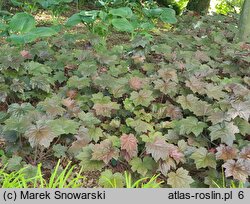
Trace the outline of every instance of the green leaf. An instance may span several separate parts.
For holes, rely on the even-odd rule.
[[[248,121],[250,114],[250,101],[245,101],[247,102],[236,102],[232,103],[232,109],[229,110],[228,113],[231,117],[233,119],[237,117],[238,115],[241,119],[242,118],[247,121]]]
[[[36,177],[37,176],[37,172],[38,168],[37,166],[34,166],[30,164],[26,164],[28,165],[24,165],[23,172],[25,179],[31,179]]]
[[[219,124],[210,127],[207,129],[211,131],[210,136],[212,141],[220,138],[222,143],[224,143],[230,146],[232,146],[233,142],[235,139],[235,134],[238,133],[239,133],[239,131],[238,127],[233,124],[233,122],[226,122]]]
[[[157,18],[163,13],[163,9],[161,8],[153,8],[151,9],[143,8],[143,11],[146,16],[152,18]]]
[[[21,160],[22,162],[22,157],[17,156],[13,155],[12,158],[11,157],[8,161],[7,169],[10,171],[17,171],[21,169],[22,167]]]
[[[115,18],[114,20],[113,18],[111,22],[114,27],[115,28],[119,31],[126,32],[133,32],[134,30],[134,28],[132,24],[125,18]]]
[[[34,35],[34,37],[39,38],[45,37],[49,37],[57,34],[58,33],[58,29],[54,27],[38,27],[33,29],[27,34],[30,35]]]
[[[67,82],[67,86],[70,88],[73,88],[82,89],[89,86],[90,82],[90,79],[85,77],[80,78],[77,76],[73,76],[69,78]]]
[[[76,158],[81,161],[80,163],[81,167],[82,165],[83,171],[89,171],[100,170],[104,167],[104,163],[103,161],[91,160],[92,156],[92,147],[94,147],[90,145],[82,148],[82,152],[78,154]]]
[[[75,26],[76,25],[82,22],[82,23],[86,23],[89,24],[94,23],[97,18],[97,16],[99,12],[100,11],[95,10],[92,10],[88,11],[82,11],[79,13],[77,13],[71,16],[67,21],[65,25],[69,27]]]
[[[86,112],[80,112],[78,115],[79,118],[85,126],[89,127],[93,127],[95,125],[99,124],[101,121],[97,118],[96,118],[92,112],[84,113]]]
[[[116,16],[118,16],[124,18],[131,18],[133,14],[132,10],[130,9],[132,8],[126,7],[121,7],[119,8],[111,9],[109,12],[109,14]]]
[[[180,96],[178,97],[177,102],[180,103],[183,109],[187,109],[191,111],[197,116],[203,116],[210,115],[211,111],[212,113],[212,108],[210,104],[209,104],[205,101],[203,101],[196,97],[192,94],[190,94],[186,96]]]
[[[28,126],[29,126],[29,122],[26,118],[22,117],[12,117],[8,118],[5,122],[4,131],[12,131],[14,130],[20,133],[24,133],[26,131]]]
[[[187,135],[191,133],[191,132],[195,134],[195,136],[196,136],[200,135],[203,131],[203,129],[207,127],[207,124],[203,122],[199,122],[197,118],[195,117],[188,117],[185,119],[183,119],[179,121],[180,127],[180,134],[183,135],[187,134]]]
[[[69,3],[73,1],[74,0],[36,0],[44,9],[48,9],[49,7],[54,8],[52,7],[60,6],[60,4],[67,3]]]
[[[231,119],[228,113],[224,111],[218,110],[213,110],[210,114],[208,118],[208,121],[211,121],[213,125],[218,124],[216,123],[220,123],[224,121],[230,121]]]
[[[79,123],[72,120],[71,120],[64,118],[59,118],[61,119],[56,119],[49,122],[49,127],[54,131],[56,135],[69,134],[76,134],[79,126],[80,125]]]
[[[177,23],[176,15],[175,10],[174,10],[170,8],[164,8],[163,11],[160,16],[160,19],[164,22],[168,23],[173,24]]]
[[[51,84],[53,84],[53,79],[49,77],[46,75],[39,75],[32,77],[30,81],[30,82],[32,89],[36,89],[35,88],[45,91],[46,93],[50,93],[51,91]]]
[[[151,101],[155,100],[154,99],[152,96],[152,94],[153,92],[149,90],[140,90],[139,93],[134,91],[131,94],[130,98],[133,102],[135,106],[141,105],[147,107],[150,105]]]
[[[24,44],[32,41],[34,39],[33,37],[30,41],[30,35],[28,38],[24,35],[15,35],[14,34],[10,35],[7,39],[7,41],[11,42],[15,44]]]
[[[208,97],[218,100],[223,99],[226,95],[226,93],[222,91],[222,87],[218,86],[214,86],[213,84],[210,84],[206,85],[206,93],[208,96]]]
[[[35,28],[30,31],[27,33],[19,35],[15,35],[15,34],[10,35],[7,40],[13,42],[11,43],[19,44],[23,44],[32,42],[39,38],[48,37],[55,35],[59,31],[57,31],[52,28],[42,27],[38,27],[40,28]]]
[[[4,23],[0,22],[0,31],[4,31],[8,29],[8,25]]]
[[[134,128],[137,133],[142,133],[142,132],[146,133],[148,131],[152,131],[154,130],[153,125],[152,125],[149,123],[143,121],[139,119],[135,120],[131,118],[127,118],[126,120],[126,124],[131,127]]]
[[[81,11],[79,14],[81,18],[82,22],[89,24],[94,22],[97,18],[97,16],[99,12],[100,11],[95,10],[92,10],[88,11]]]
[[[31,61],[32,62],[25,63],[25,67],[29,74],[36,75],[45,74],[49,74],[53,71],[52,70],[50,67],[43,64],[41,64],[37,62]]]
[[[81,17],[79,13],[77,13],[73,15],[69,18],[68,19],[65,25],[65,26],[72,27],[82,22],[82,21]]]
[[[66,110],[62,107],[62,99],[56,95],[55,95],[50,98],[46,98],[45,100],[40,102],[37,106],[39,108],[41,108],[41,110],[46,111],[47,114],[53,117],[57,116],[59,116],[57,115],[62,116],[64,112],[65,113]]]
[[[111,170],[108,169],[106,170],[105,171],[101,173],[99,180],[99,182],[98,182],[101,187],[106,188],[123,188],[124,186],[125,181],[124,177],[121,173],[117,172],[113,174]]]
[[[84,78],[85,77],[95,75],[97,71],[98,66],[97,65],[95,61],[84,61],[84,62],[80,64],[78,70]]]
[[[21,117],[25,115],[31,111],[35,109],[34,108],[30,103],[23,103],[20,105],[16,103],[12,103],[8,108],[8,113],[12,115],[14,117]]]
[[[145,176],[148,172],[148,171],[152,170],[155,166],[155,164],[154,160],[150,157],[147,157],[147,156],[143,158],[143,160],[139,159],[141,158],[136,157],[129,162],[129,164],[130,164],[133,171],[134,172],[136,171],[143,176]]]
[[[98,92],[100,93],[94,94],[92,95],[92,99],[91,100],[95,103],[101,103],[106,104],[104,103],[109,103],[111,100],[109,96],[104,96],[102,92]]]
[[[12,18],[9,24],[10,29],[14,31],[15,32],[26,33],[30,31],[34,28],[35,28],[36,23],[34,17],[32,15],[25,13],[16,13]]]
[[[67,151],[67,147],[61,145],[61,144],[57,144],[52,146],[54,147],[52,148],[54,152],[54,156],[58,158],[65,157],[66,156],[65,152]]]
[[[89,132],[89,137],[96,142],[98,142],[98,141],[102,136],[103,138],[103,130],[99,127],[95,128],[94,126],[94,128],[90,128],[88,134]]]
[[[190,158],[195,160],[196,167],[197,169],[209,167],[216,168],[216,162],[215,155],[211,153],[208,152],[206,148],[202,147],[201,147],[195,151],[190,157]]]
[[[22,2],[18,2],[21,0],[17,1],[19,0],[10,0],[11,2],[14,6],[18,6],[18,7],[23,5],[23,3]]]
[[[17,141],[20,136],[19,135],[16,131],[5,131],[6,132],[3,132],[1,137],[3,137],[7,143],[8,142],[13,143]]]
[[[176,172],[171,172],[166,175],[168,176],[167,183],[173,188],[190,188],[190,184],[194,182],[194,181],[191,176],[188,175],[189,172],[181,167],[182,168],[177,169]]]
[[[250,124],[249,122],[238,117],[233,121],[235,121],[235,125],[239,128],[241,134],[245,136],[248,135],[250,135]]]

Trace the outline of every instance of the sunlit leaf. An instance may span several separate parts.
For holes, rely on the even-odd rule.
[[[129,126],[134,128],[136,132],[140,133],[149,131],[153,131],[154,130],[152,125],[149,123],[143,121],[139,119],[135,120],[131,118],[127,118],[126,120],[126,124]]]
[[[49,122],[49,126],[55,133],[55,134],[59,135],[66,134],[76,134],[79,126],[79,123],[74,121],[75,120],[71,120],[64,118],[58,118],[60,119],[56,119]]]
[[[27,13],[21,12],[23,13],[18,13],[13,16],[10,22],[10,28],[15,32],[19,32],[23,33],[31,31],[34,27],[35,29],[35,24],[36,24],[35,20],[33,16]]]
[[[141,105],[147,107],[149,106],[152,100],[154,100],[154,98],[152,96],[152,91],[148,90],[141,90],[138,92],[133,91],[131,94],[130,100],[131,99],[135,105],[136,106]]]
[[[25,66],[25,67],[29,74],[36,75],[45,74],[49,74],[53,71],[52,70],[50,67],[43,64],[39,64],[41,63],[31,61],[31,62],[26,63]]]
[[[195,160],[195,162],[197,169],[202,168],[210,167],[215,168],[216,168],[216,164],[215,155],[211,153],[210,153],[203,147],[201,147],[195,151],[190,157],[190,158]]]
[[[92,156],[92,151],[93,145],[91,146],[87,146],[82,148],[82,151],[78,154],[76,158],[79,160],[80,160],[80,164],[82,167],[84,171],[88,171],[101,170],[104,166],[105,165],[103,161],[91,160]]]
[[[90,127],[94,125],[96,125],[100,123],[101,121],[97,118],[96,118],[92,112],[84,113],[86,112],[80,112],[78,115],[79,119],[82,121],[85,126]]]
[[[53,116],[53,117],[58,115],[61,116],[62,116],[65,111],[65,110],[62,106],[62,101],[60,97],[59,99],[59,97],[55,95],[56,96],[54,96],[50,98],[49,97],[47,98],[43,101],[38,104],[38,105],[42,110],[46,111],[47,114]]]
[[[114,27],[115,28],[119,31],[128,32],[133,32],[134,30],[134,28],[132,24],[125,18],[113,18],[111,22]]]
[[[16,103],[12,103],[8,108],[8,114],[9,112],[12,116],[17,117],[21,117],[25,115],[30,111],[34,110],[34,107],[29,103],[23,103],[20,105]]]
[[[177,169],[176,172],[171,172],[166,175],[168,176],[167,183],[173,188],[189,188],[191,183],[195,182],[194,181],[191,176],[187,175],[189,174],[189,172],[181,167],[182,168]]]
[[[96,142],[102,137],[103,137],[103,130],[99,127],[95,128],[97,127],[90,127],[88,132],[89,136],[92,140]]]
[[[211,105],[204,101],[202,101],[198,98],[191,94],[190,94],[185,97],[186,96],[179,96],[177,100],[178,103],[180,103],[183,109],[187,109],[191,111],[197,116],[201,116],[208,115],[210,114],[212,110]]]
[[[203,122],[199,122],[197,118],[193,117],[188,117],[179,121],[180,125],[180,133],[181,135],[190,134],[191,132],[195,134],[195,136],[196,136],[200,135],[203,131],[203,129],[207,127],[207,124]]]
[[[238,127],[233,124],[233,122],[225,122],[220,124],[219,124],[209,127],[208,130],[210,130],[210,134],[211,138],[212,141],[220,138],[222,143],[225,143],[230,146],[232,145],[235,139],[235,134],[238,133],[239,133],[239,131]]]
[[[122,7],[115,9],[111,9],[109,12],[109,14],[111,14],[115,16],[123,17],[124,18],[128,18],[132,17],[133,13],[131,9],[132,8],[126,7]]]
[[[228,113],[231,117],[233,119],[238,116],[242,118],[247,121],[248,121],[250,114],[250,102],[246,101],[247,102],[238,102],[232,103],[232,109],[229,110]]]
[[[99,182],[98,182],[101,187],[106,188],[122,188],[124,186],[125,180],[122,174],[118,172],[117,172],[113,174],[111,171],[111,170],[108,169],[106,170],[105,171],[101,173],[99,180]]]
[[[247,121],[238,117],[233,121],[235,121],[235,125],[239,128],[241,134],[245,136],[248,135],[250,135],[250,123]]]
[[[218,100],[223,99],[226,95],[226,93],[222,91],[222,87],[218,86],[214,86],[213,84],[207,84],[206,87],[206,93],[208,96],[208,97]]]
[[[228,113],[224,111],[218,110],[214,111],[211,111],[210,116],[209,114],[208,120],[211,121],[213,125],[220,123],[224,121],[230,121],[230,117]]]
[[[140,158],[136,157],[130,161],[129,164],[130,164],[133,171],[133,172],[137,172],[136,171],[143,176],[145,176],[146,175],[148,171],[152,170],[155,166],[155,164],[154,160],[150,157],[145,157],[141,160]]]

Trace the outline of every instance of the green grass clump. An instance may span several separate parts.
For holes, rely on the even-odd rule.
[[[77,188],[82,186],[83,184],[83,180],[86,178],[80,174],[82,173],[82,168],[78,171],[74,172],[75,168],[75,165],[71,165],[70,161],[65,168],[60,172],[59,168],[60,164],[60,159],[57,164],[50,177],[46,179],[42,172],[42,164],[38,164],[37,169],[36,175],[34,177],[28,178],[25,172],[26,168],[28,167],[24,167],[17,171],[9,173],[6,169],[6,166],[0,169],[0,187],[3,188]]]

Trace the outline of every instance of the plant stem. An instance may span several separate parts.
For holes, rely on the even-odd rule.
[[[38,146],[36,146],[35,148],[34,161],[35,166],[37,163],[37,158]]]

